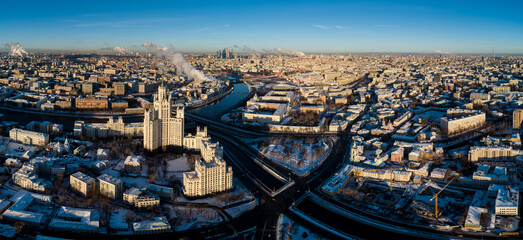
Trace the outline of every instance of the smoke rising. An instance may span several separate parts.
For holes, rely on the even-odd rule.
[[[446,52],[439,50],[437,50],[433,52],[436,52],[434,53],[441,54],[451,54],[453,53],[447,52]]]
[[[151,43],[153,42],[148,42],[148,41],[142,44],[143,47],[150,48],[151,50],[151,48],[157,51],[166,51],[169,49],[166,47],[161,46],[159,45]]]
[[[18,43],[11,42],[9,42],[4,45],[9,48],[10,48],[10,55],[13,56],[18,56],[23,57],[23,56],[28,54],[25,50],[22,45],[21,45],[17,42]]]
[[[180,53],[175,53],[175,54],[171,56],[170,61],[175,65],[177,70],[177,74],[186,76],[197,81],[206,81],[211,80],[211,79],[200,71],[196,69],[188,62],[186,60],[182,54]]]
[[[113,50],[119,53],[124,54],[133,54],[133,52],[125,48],[118,46],[115,47],[111,50]]]
[[[255,50],[254,50],[250,48],[245,45],[244,44],[243,48],[237,45],[234,45],[234,48],[240,49],[240,51],[244,52],[251,56],[260,57],[261,55],[260,53]]]
[[[293,56],[300,57],[302,57],[306,55],[302,52],[289,49],[275,48],[274,51],[281,54]]]
[[[141,45],[147,48],[155,50],[161,55],[169,59],[171,63],[175,66],[178,75],[182,75],[199,82],[216,80],[215,78],[207,76],[202,72],[193,67],[184,57],[183,54],[174,52],[174,48],[169,48],[154,44],[150,42],[146,42]]]

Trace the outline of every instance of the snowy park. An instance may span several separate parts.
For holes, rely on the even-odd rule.
[[[318,166],[328,155],[332,144],[335,140],[331,138],[287,138],[279,137],[281,138],[267,139],[253,145],[251,145],[266,157],[292,170],[301,175],[305,175]]]

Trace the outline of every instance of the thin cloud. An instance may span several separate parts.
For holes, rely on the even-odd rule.
[[[334,26],[338,29],[346,29],[346,27],[344,26],[338,25],[336,25]]]
[[[323,25],[319,25],[315,24],[311,26],[322,29],[329,29],[330,27]]]
[[[224,27],[229,27],[230,25],[229,24],[225,24]]]

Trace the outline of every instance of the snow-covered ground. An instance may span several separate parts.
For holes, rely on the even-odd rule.
[[[253,210],[256,206],[256,201],[257,200],[253,199],[251,201],[234,207],[226,208],[225,210],[232,218],[236,218],[240,216],[244,213],[248,211]]]
[[[32,146],[18,143],[12,142],[10,142],[5,148],[3,152],[2,150],[2,155],[9,157],[21,158],[24,154],[24,153],[28,151],[32,151],[33,153],[36,151],[37,147]]]
[[[319,165],[329,152],[331,146],[328,144],[332,141],[328,138],[322,139],[315,139],[311,142],[309,142],[304,139],[282,138],[278,139],[268,139],[259,144],[254,144],[251,146],[257,150],[266,157],[282,165],[299,174],[304,175],[306,174]]]
[[[112,169],[105,169],[107,170],[103,170],[101,173],[101,174],[105,174],[115,177],[120,177],[120,172],[116,170]]]
[[[167,167],[165,177],[167,179],[176,178],[180,180],[181,182],[183,179],[183,173],[189,171],[191,171],[191,169],[186,156],[182,156],[182,157],[176,159],[170,160],[167,161]]]
[[[190,167],[186,156],[183,156],[176,159],[170,160],[167,161],[167,171],[170,172],[180,172],[191,171],[191,169]]]
[[[217,211],[211,208],[206,208],[204,209],[191,207],[179,206],[174,206],[170,204],[162,204],[161,207],[166,210],[166,214],[170,219],[174,219],[174,226],[176,231],[182,231],[216,224],[221,222],[224,220]]]
[[[496,225],[498,225],[501,230],[509,232],[513,232],[518,230],[520,223],[519,225],[520,220],[519,217],[513,216],[501,216],[496,218]]]
[[[249,193],[249,192],[244,186],[240,184],[238,180],[234,179],[234,189],[230,192],[220,193],[214,196],[203,198],[191,200],[187,199],[183,196],[179,196],[175,197],[174,202],[200,203],[205,203],[216,206],[221,207],[226,207],[226,206],[241,202],[255,199],[255,197]]]
[[[310,230],[296,223],[286,216],[281,214],[278,219],[277,226],[277,233],[276,238],[277,240],[294,239],[305,239],[303,240],[312,239],[316,240],[325,239],[329,239],[322,236],[310,231]]]
[[[144,188],[146,188],[148,184],[149,186],[148,178],[139,176],[141,177],[121,177],[121,180],[125,183],[123,184],[131,185],[139,189]]]

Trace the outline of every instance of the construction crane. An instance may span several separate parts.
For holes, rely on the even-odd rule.
[[[441,192],[456,178],[452,178],[440,191],[433,195],[433,197],[429,200],[432,201],[435,199],[435,217],[437,221],[438,217],[438,197]]]

